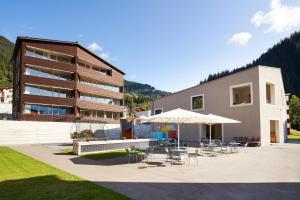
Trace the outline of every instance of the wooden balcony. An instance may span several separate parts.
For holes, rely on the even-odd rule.
[[[28,83],[33,85],[46,86],[60,88],[71,89],[75,89],[76,84],[75,81],[63,80],[59,80],[46,78],[33,76],[28,75],[24,75],[24,82],[25,84]]]
[[[123,106],[113,105],[109,104],[105,104],[93,102],[80,99],[77,99],[76,101],[76,105],[80,108],[92,110],[106,111],[115,112],[123,112],[124,108]]]
[[[23,94],[22,101],[26,103],[38,104],[51,105],[64,106],[71,107],[75,106],[75,102],[76,102],[74,98],[65,98],[55,97],[41,96],[37,95]]]
[[[76,65],[74,64],[60,62],[49,60],[32,57],[26,56],[24,56],[24,60],[23,63],[36,66],[52,69],[57,70],[69,72],[73,73],[76,72]]]
[[[100,88],[87,85],[81,83],[77,83],[77,89],[82,92],[86,92],[86,93],[98,95],[106,97],[109,97],[115,99],[122,99],[124,98],[124,94],[122,93],[115,92],[107,90]]]
[[[81,76],[86,77],[103,82],[109,84],[121,87],[123,87],[124,83],[124,80],[122,78],[118,77],[114,77],[105,75],[99,72],[89,69],[88,69],[78,66],[77,69],[77,73]]]

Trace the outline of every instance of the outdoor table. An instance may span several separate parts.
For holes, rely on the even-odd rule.
[[[237,146],[241,144],[238,142],[229,142],[229,146]]]

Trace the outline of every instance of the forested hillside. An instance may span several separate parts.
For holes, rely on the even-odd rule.
[[[11,57],[14,46],[14,44],[4,37],[2,36],[0,36],[0,87],[11,87],[12,85],[12,66],[10,62]]]
[[[300,97],[300,32],[296,32],[289,37],[282,40],[269,49],[257,59],[251,63],[244,66],[240,68],[237,68],[231,71],[227,70],[217,73],[209,75],[208,78],[199,83],[210,81],[242,70],[259,65],[263,65],[276,67],[281,68],[285,89],[286,92],[294,94]]]

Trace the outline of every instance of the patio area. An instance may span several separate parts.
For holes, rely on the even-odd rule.
[[[267,199],[271,197],[274,199],[298,199],[300,193],[299,189],[300,185],[300,171],[299,167],[300,161],[300,144],[277,144],[266,147],[247,148],[237,153],[218,154],[215,156],[198,156],[198,163],[193,159],[188,163],[181,165],[172,165],[166,161],[166,154],[162,153],[155,153],[148,163],[132,162],[128,164],[127,156],[110,159],[100,160],[93,160],[63,153],[60,145],[20,145],[11,147],[17,150],[56,167],[86,179],[90,180],[124,194],[135,199],[242,199]]]

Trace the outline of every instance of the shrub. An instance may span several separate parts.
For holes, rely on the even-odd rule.
[[[71,139],[77,139],[81,138],[81,134],[80,133],[75,131],[76,132],[71,133]]]
[[[86,130],[81,131],[81,136],[82,136],[88,141],[90,141],[91,140],[93,136],[93,132],[90,130],[86,129]]]

